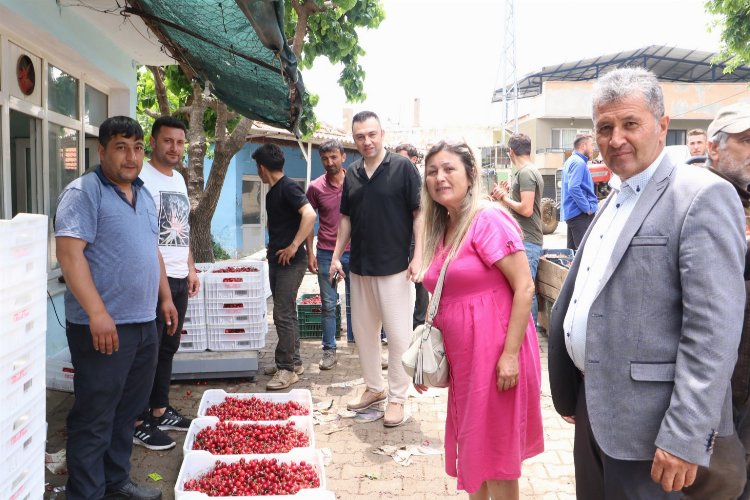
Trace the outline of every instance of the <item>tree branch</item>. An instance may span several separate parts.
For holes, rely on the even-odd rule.
[[[332,5],[329,1],[322,6],[318,5],[312,0],[292,0],[292,6],[298,17],[292,44],[293,51],[297,59],[300,60],[305,36],[307,32],[307,23],[308,17],[312,14],[330,9]]]
[[[147,66],[153,75],[155,86],[156,94],[159,110],[162,116],[169,116],[170,114],[169,102],[166,87],[164,81],[164,73],[162,68],[157,66]]]
[[[160,113],[153,111],[149,109],[145,109],[144,108],[143,113],[152,118],[156,119],[162,116]]]

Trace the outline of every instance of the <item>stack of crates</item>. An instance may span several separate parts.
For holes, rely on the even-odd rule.
[[[265,278],[264,267],[262,261],[230,261],[214,264],[210,272],[205,273],[204,280],[207,330],[208,334],[208,350],[215,351],[257,350],[264,347],[268,328],[266,315]]]
[[[212,268],[213,264],[208,263],[204,264],[195,264],[195,266],[200,284],[199,293],[194,297],[188,299],[187,309],[181,334],[180,346],[179,350],[182,352],[200,352],[208,349],[208,339],[206,323],[205,290],[205,276]]]
[[[304,300],[321,296],[318,294],[303,294],[298,298],[296,303],[300,338],[322,338],[322,304],[303,304]],[[341,337],[341,305],[340,298],[337,302],[335,314],[336,316],[336,325],[335,329],[337,338]]]
[[[0,407],[4,410],[0,425],[0,491],[9,498],[41,498],[44,493],[44,459],[46,428],[46,399],[45,384],[47,257],[47,217],[42,215],[21,214],[10,220],[0,220],[0,332]]]

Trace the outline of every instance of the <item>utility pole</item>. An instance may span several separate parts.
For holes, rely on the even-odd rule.
[[[502,134],[502,146],[506,145],[506,129],[509,121],[513,120],[514,133],[518,133],[518,80],[516,60],[517,56],[515,35],[516,31],[516,19],[515,0],[505,0],[503,48],[501,56],[501,84],[502,118],[501,122]]]

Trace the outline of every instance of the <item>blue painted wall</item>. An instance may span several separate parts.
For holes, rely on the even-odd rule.
[[[242,179],[244,175],[250,175],[257,176],[257,166],[251,155],[262,145],[257,143],[247,143],[235,156],[231,161],[212,222],[212,235],[231,256],[238,256],[243,248],[242,233]],[[286,175],[292,178],[305,180],[307,167],[306,161],[298,145],[294,143],[289,145],[281,146],[285,157],[285,163],[284,170]],[[311,181],[325,173],[316,146],[312,147]],[[360,158],[359,152],[347,150],[345,166]],[[212,162],[207,159],[204,166],[204,174],[207,180]]]

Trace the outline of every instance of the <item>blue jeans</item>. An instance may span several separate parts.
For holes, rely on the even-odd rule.
[[[329,277],[329,273],[333,252],[329,250],[317,250],[318,272],[318,280],[321,297],[322,307],[321,317],[322,329],[322,342],[324,350],[336,350],[336,306],[338,299],[338,293],[336,289],[331,286],[331,281]],[[347,341],[354,341],[351,326],[350,291],[350,285],[349,252],[345,252],[340,258],[345,274],[346,312],[347,334]]]
[[[542,250],[542,246],[527,242],[523,242],[532,277],[532,280],[535,281],[538,265]],[[534,293],[531,311],[535,325],[536,325],[538,313],[538,306],[536,293]]]

